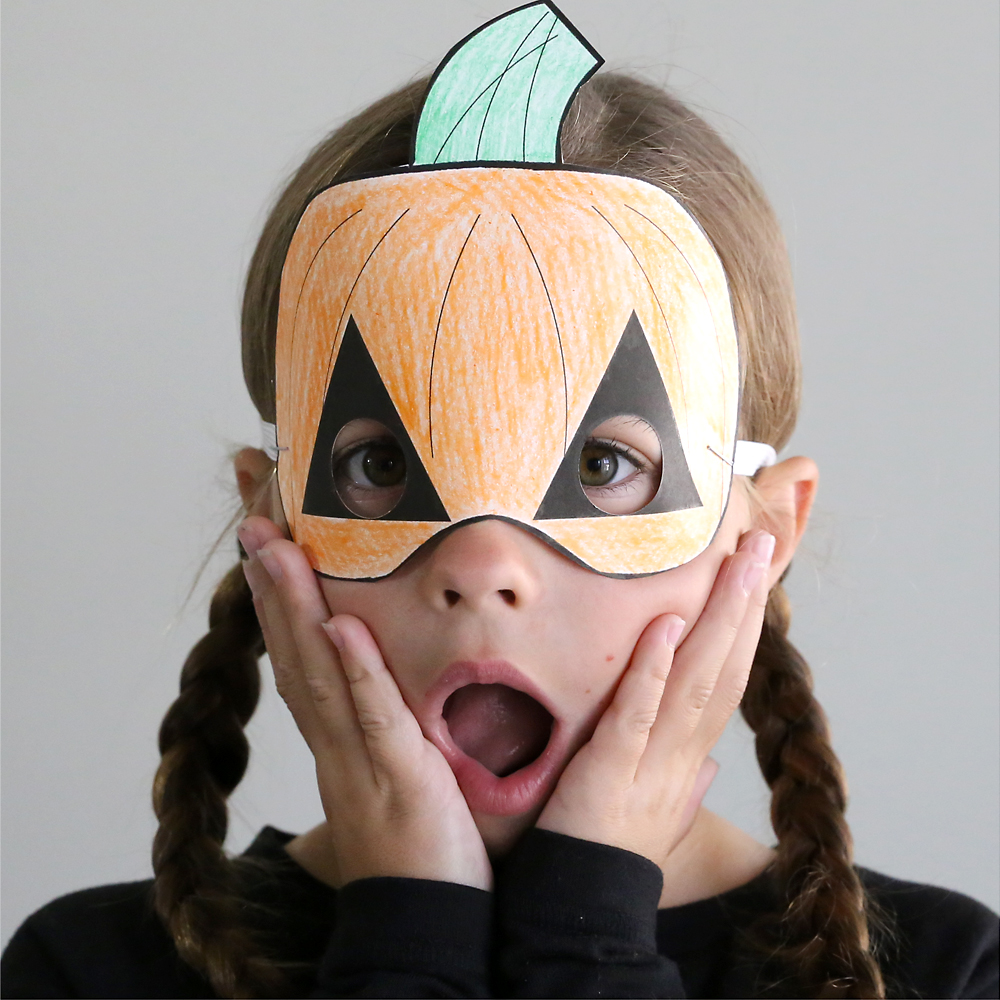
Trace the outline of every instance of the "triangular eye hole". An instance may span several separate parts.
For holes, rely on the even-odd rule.
[[[662,463],[659,487],[653,498],[636,513],[643,514],[668,512],[703,506],[690,473],[679,437],[669,397],[637,315],[633,312],[604,375],[535,516],[535,520],[607,516],[617,516],[598,509],[587,496],[580,479],[580,464],[583,448],[592,432],[610,418],[627,415],[640,417],[656,431],[662,450]]]
[[[328,386],[309,470],[303,504],[303,514],[336,518],[359,518],[343,502],[338,494],[332,461],[334,446],[340,430],[351,421],[366,419],[381,423],[393,434],[405,461],[405,486],[401,499],[380,519],[399,521],[450,521],[449,517],[413,445],[354,320],[350,316]]]

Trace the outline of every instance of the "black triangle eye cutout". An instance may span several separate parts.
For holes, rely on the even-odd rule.
[[[367,418],[381,422],[394,434],[405,459],[406,483],[402,497],[392,510],[379,519],[398,521],[450,521],[449,517],[412,443],[352,316],[348,322],[326,394],[309,469],[303,504],[303,513],[315,516],[360,519],[341,502],[337,492],[331,458],[337,435],[347,422],[360,418]]]
[[[636,513],[643,514],[668,512],[703,506],[687,465],[669,398],[637,315],[633,312],[588,409],[576,432],[535,516],[535,520],[607,516],[619,516],[598,509],[587,496],[580,479],[580,461],[583,448],[592,431],[609,418],[626,415],[637,416],[648,422],[658,435],[662,451],[662,468],[659,488],[653,499]]]

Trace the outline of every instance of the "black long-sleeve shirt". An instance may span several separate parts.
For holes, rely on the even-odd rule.
[[[283,851],[290,836],[268,828],[249,847],[244,868],[246,914],[290,973],[294,997],[751,997],[771,986],[760,960],[744,947],[743,932],[774,903],[767,872],[739,889],[703,901],[657,911],[662,875],[655,864],[630,852],[538,830],[529,831],[498,871],[496,895],[452,883],[399,878],[370,878],[349,884],[338,892],[312,878]],[[2,997],[213,997],[209,984],[180,961],[173,943],[152,910],[150,880],[90,889],[57,899],[28,918],[11,940],[2,958]],[[895,931],[880,955],[890,997],[998,997],[998,918],[984,906],[956,892],[904,882],[861,869],[861,878]]]

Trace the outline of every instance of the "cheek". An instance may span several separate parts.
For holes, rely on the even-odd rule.
[[[609,579],[588,573],[578,577],[563,601],[563,619],[567,627],[567,639],[590,665],[591,680],[607,693],[621,675],[642,632],[651,621],[662,614],[676,614],[686,621],[686,631],[690,630],[704,610],[723,562],[735,551],[742,533],[750,526],[744,498],[734,493],[733,503],[710,546],[691,562],[662,574],[630,580]]]
[[[369,582],[321,579],[321,588],[332,615],[349,614],[362,620],[370,631],[388,663],[396,662],[421,627],[421,619],[409,608],[410,598],[405,589],[395,586],[392,579]]]
[[[587,651],[589,661],[600,651],[600,661],[615,665],[616,671],[625,666],[641,634],[653,619],[668,613],[677,614],[690,625],[697,619],[705,605],[720,565],[727,555],[725,550],[706,552],[690,563],[656,576],[627,580],[593,578],[567,602],[568,613],[564,610],[567,639],[578,649]]]
[[[593,723],[607,704],[641,634],[653,619],[665,613],[678,614],[691,629],[704,609],[722,562],[732,553],[750,521],[744,496],[735,489],[730,507],[713,542],[702,554],[683,566],[651,577],[621,580],[604,577],[583,568],[540,543],[523,554],[538,582],[538,598],[517,617],[516,625],[471,632],[443,621],[428,605],[420,586],[422,562],[410,571],[373,582],[321,579],[321,586],[332,614],[348,613],[366,623],[409,703],[418,703],[444,667],[454,658],[499,656],[510,660],[541,684],[582,731]]]

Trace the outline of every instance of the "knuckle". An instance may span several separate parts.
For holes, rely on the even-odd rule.
[[[731,647],[736,639],[745,614],[745,609],[741,608],[737,617],[726,622],[720,630],[720,635],[722,640],[727,648]]]
[[[279,695],[289,707],[294,694],[294,685],[289,677],[275,670],[275,687]]]
[[[364,669],[360,667],[356,661],[350,657],[341,655],[340,660],[341,666],[345,677],[353,689],[364,682],[368,676]]]
[[[689,691],[687,699],[687,703],[689,710],[696,714],[700,714],[708,704],[712,696],[714,689],[714,685],[706,681],[702,681],[693,685]]]
[[[645,709],[644,710],[633,712],[628,719],[627,723],[629,730],[639,735],[647,735],[653,727],[657,717],[657,710]]]
[[[306,685],[314,701],[321,705],[334,699],[338,693],[337,686],[329,676],[320,676],[310,675],[306,677]]]
[[[377,737],[391,733],[397,729],[397,719],[394,714],[380,707],[357,707],[357,714],[360,726],[366,735]]]
[[[615,729],[625,737],[637,735],[644,736],[649,733],[657,717],[657,708],[627,709],[613,706],[608,710],[613,713],[612,718]]]

